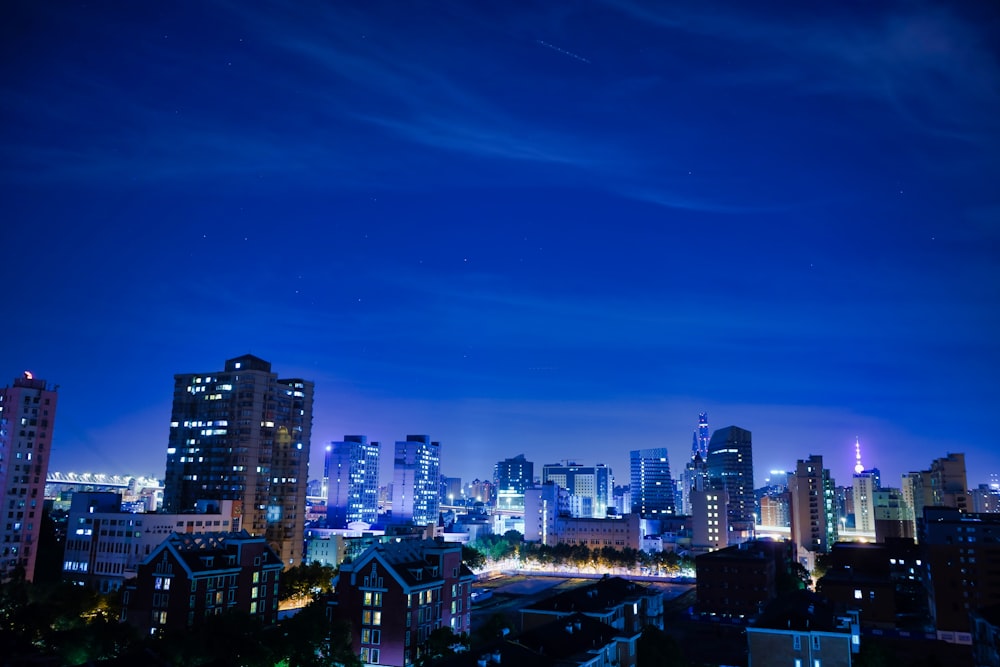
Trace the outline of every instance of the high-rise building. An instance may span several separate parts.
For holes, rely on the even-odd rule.
[[[431,441],[428,435],[408,435],[405,441],[396,441],[395,446],[393,488],[393,521],[411,522],[417,525],[437,524],[439,514],[440,443]]]
[[[650,448],[630,451],[630,476],[631,512],[647,518],[658,518],[662,516],[675,514],[674,483],[671,474],[667,448]]]
[[[375,523],[378,509],[378,492],[380,445],[377,441],[369,443],[365,435],[345,435],[343,441],[333,442],[328,447],[329,472],[327,510],[327,524],[329,528],[346,528],[348,524],[354,522]]]
[[[613,478],[610,468],[604,464],[598,464],[594,466],[584,466],[571,462],[556,464],[544,464],[542,471],[542,483],[553,482],[568,491],[570,495],[570,508],[574,516],[581,517],[603,518],[607,517],[607,509],[611,502],[611,494],[613,487]]]
[[[968,503],[966,470],[964,453],[949,453],[944,457],[933,460],[930,469],[930,478],[934,504],[937,506],[954,507],[964,512],[970,509]]]
[[[871,533],[875,531],[874,493],[880,489],[880,474],[877,468],[866,470],[862,463],[859,439],[856,439],[856,459],[855,472],[853,476],[853,500],[855,516],[855,528],[859,531]]]
[[[22,377],[14,379],[13,385],[0,389],[0,496],[6,517],[0,525],[0,582],[8,580],[15,571],[22,569],[27,580],[33,580],[42,520],[42,509],[57,405],[57,388],[26,371]]]
[[[200,500],[235,500],[242,515],[242,527],[253,535],[266,537],[287,568],[302,563],[314,383],[301,379],[281,379],[271,371],[271,363],[250,354],[227,360],[223,370],[175,375],[174,396],[167,453],[164,510],[175,513],[193,510]]]
[[[699,414],[697,430],[693,433],[693,438],[691,459],[694,460],[696,456],[700,456],[703,461],[707,458],[710,441],[710,433],[708,421],[707,412],[703,412]]]
[[[686,464],[680,476],[680,491],[681,501],[679,506],[675,505],[675,511],[679,510],[681,514],[692,515],[692,507],[690,501],[690,491],[696,487],[698,478],[706,480],[706,465],[710,435],[707,413],[699,413],[698,425],[693,434],[692,451],[690,460]]]
[[[830,476],[830,471],[823,467],[823,458],[819,455],[812,455],[807,459],[797,461],[795,473],[789,477],[791,539],[797,546],[808,551],[818,553],[827,553],[837,539],[838,525],[835,509],[835,498],[834,483]]]
[[[495,465],[494,474],[494,481],[497,492],[497,507],[504,509],[523,509],[525,500],[525,490],[533,484],[533,462],[527,461],[523,453],[517,456],[500,461]]]
[[[727,512],[730,532],[735,534],[731,536],[730,543],[752,537],[755,520],[754,512],[755,508],[754,479],[751,432],[735,426],[731,426],[714,431],[710,441],[707,463],[708,490],[726,489],[728,496]]]

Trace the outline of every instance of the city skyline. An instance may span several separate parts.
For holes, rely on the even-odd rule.
[[[310,478],[321,478],[324,446],[351,433],[389,444],[411,433],[428,433],[441,443],[441,471],[451,476],[487,478],[497,461],[523,452],[538,466],[563,460],[607,464],[624,484],[629,450],[667,447],[675,476],[684,468],[699,413],[707,412],[712,431],[733,425],[753,432],[756,487],[771,469],[793,470],[797,460],[820,454],[839,486],[851,483],[856,436],[888,487],[950,452],[965,453],[972,487],[1000,471],[1000,451],[976,436],[991,432],[999,388],[1000,266],[1000,8],[988,3],[809,8],[796,4],[680,3],[650,8],[623,0],[487,8],[443,1],[384,8],[352,3],[292,8],[215,3],[184,7],[124,4],[50,7],[14,0],[2,28],[9,66],[0,85],[0,206],[5,277],[17,317],[0,330],[0,372],[13,379],[27,369],[60,387],[60,417],[53,436],[50,470],[163,475],[174,377],[248,352],[316,385]]]

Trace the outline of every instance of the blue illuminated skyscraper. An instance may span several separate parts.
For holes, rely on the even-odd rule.
[[[329,469],[327,516],[328,528],[344,528],[350,523],[358,521],[374,524],[377,516],[380,446],[378,442],[368,443],[366,435],[346,435],[343,441],[331,443],[328,453]]]
[[[725,489],[729,497],[727,512],[731,531],[743,533],[744,537],[752,536],[755,519],[755,503],[751,432],[735,426],[731,426],[715,431],[712,435],[708,448],[707,471],[709,486],[716,489]]]
[[[439,511],[440,443],[431,441],[428,435],[408,435],[406,440],[395,442],[394,469],[392,499],[394,521],[412,522],[416,525],[426,525],[438,522]]]
[[[667,448],[651,448],[630,451],[630,479],[631,513],[647,517],[657,517],[675,514],[674,483],[671,475]]]

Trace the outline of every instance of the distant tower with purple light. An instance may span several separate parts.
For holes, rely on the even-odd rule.
[[[874,493],[880,489],[880,472],[877,468],[865,469],[861,461],[860,444],[860,438],[856,437],[855,449],[856,457],[855,472],[853,476],[853,495],[855,519],[855,525],[858,531],[874,533],[875,529],[874,500]]]
[[[707,460],[710,435],[707,412],[703,412],[699,414],[697,430],[693,433],[693,440],[691,458],[692,462],[699,454],[702,461]]]

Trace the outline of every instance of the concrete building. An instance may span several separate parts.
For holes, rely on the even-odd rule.
[[[242,527],[252,535],[265,536],[288,568],[302,563],[303,538],[313,401],[313,383],[300,379],[281,379],[271,371],[271,364],[250,354],[226,360],[223,370],[175,375],[173,404],[167,452],[164,504],[165,511],[178,514],[192,509],[201,500],[234,500],[242,517]]]
[[[63,562],[63,579],[104,593],[119,590],[126,581],[136,576],[138,565],[167,538],[173,534],[236,532],[240,530],[240,516],[235,510],[237,502],[230,500],[201,502],[190,512],[180,514],[168,513],[135,513],[124,510],[122,496],[112,492],[76,492],[72,497],[67,523],[67,531]]]
[[[822,455],[811,455],[808,459],[797,461],[795,472],[788,479],[790,503],[790,512],[791,540],[800,548],[813,553],[826,553],[837,540],[838,528],[834,503],[834,493],[835,485],[828,469],[824,468]]]
[[[279,582],[283,567],[280,557],[263,537],[255,537],[244,531],[237,533],[221,533],[172,535],[165,540],[139,565],[137,575],[128,585],[123,595],[122,619],[144,634],[178,633],[201,624],[208,618],[232,610],[237,610],[251,615],[265,627],[275,625],[277,621]]]
[[[764,526],[781,527],[790,527],[791,498],[789,492],[784,492],[763,496],[760,501],[760,507],[761,515],[760,524]]]
[[[531,542],[540,542],[544,544],[550,544],[550,536],[557,536],[559,529],[557,525],[557,519],[569,517],[569,494],[557,484],[550,482],[539,486],[528,488],[525,492],[525,504],[524,519],[525,523],[524,540]]]
[[[889,488],[883,488],[874,492],[873,498],[874,524],[876,541],[881,543],[893,538],[902,538],[915,539],[914,527],[915,525],[912,510],[905,502],[901,489]]]
[[[794,544],[788,541],[753,540],[695,557],[697,588],[696,610],[702,614],[738,618],[754,616],[760,613],[769,602],[777,597],[779,579],[789,572],[794,560]]]
[[[584,466],[570,462],[555,464],[544,464],[542,471],[542,483],[553,482],[567,490],[570,495],[570,511],[576,510],[575,516],[595,518],[603,518],[607,516],[608,507],[612,505],[611,498],[614,482],[612,472],[606,465]],[[578,497],[575,501],[572,496]]]
[[[428,435],[408,435],[405,441],[396,441],[395,446],[393,486],[393,522],[411,522],[417,525],[437,524],[439,516],[440,443],[431,441]]]
[[[365,664],[393,665],[399,667],[413,664],[421,658],[425,642],[433,630],[446,626],[458,635],[470,631],[471,589],[474,576],[462,562],[461,545],[435,540],[404,540],[373,545],[350,563],[342,563],[337,582],[336,603],[332,610],[333,617],[351,622],[353,650]]]
[[[42,509],[46,479],[51,453],[57,401],[57,388],[25,371],[22,377],[14,379],[13,384],[0,389],[0,505],[6,514],[0,525],[0,582],[7,581],[17,571],[23,571],[26,580],[33,580],[42,520]]]
[[[855,609],[859,611],[862,625],[870,628],[893,629],[922,633],[933,629],[930,574],[927,560],[912,539],[890,539],[882,543],[865,543],[843,542],[834,545],[828,558],[828,569],[817,585],[817,590],[835,604],[840,611]]]
[[[557,517],[552,530],[548,531],[544,544],[551,546],[559,543],[584,546],[594,549],[609,547],[619,550],[626,548],[640,549],[642,545],[641,522],[639,515],[630,514],[620,517],[599,519],[587,517]]]
[[[359,522],[375,524],[378,513],[378,494],[380,447],[378,442],[369,443],[367,437],[362,435],[345,435],[343,440],[330,443],[327,456],[328,477],[327,524],[328,528],[346,528],[350,523]]]
[[[645,518],[657,518],[663,515],[676,514],[674,482],[671,475],[668,453],[666,448],[630,450],[630,487],[631,503],[630,512],[639,514]]]
[[[855,527],[858,532],[875,533],[874,493],[878,490],[876,476],[867,470],[853,475],[853,496],[855,515]]]
[[[949,642],[971,643],[970,613],[980,608],[1000,604],[1000,515],[967,513],[955,507],[927,507],[924,511],[920,541],[930,566],[936,622],[939,638]]]
[[[692,551],[699,553],[725,548],[729,545],[729,534],[728,494],[725,489],[712,489],[696,488],[691,491],[689,496],[692,507],[691,524],[692,535],[691,540]],[[701,485],[702,481],[698,479],[697,484]]]
[[[497,462],[494,468],[494,482],[497,493],[497,507],[501,509],[523,509],[525,500],[525,490],[534,485],[534,462],[528,461],[522,453],[514,457]]]
[[[836,613],[832,605],[821,597],[807,591],[799,591],[789,595],[781,596],[769,605],[752,626],[747,626],[748,660],[749,665],[775,665],[805,667],[849,667],[862,645],[857,612]]]
[[[932,461],[930,469],[930,478],[933,503],[936,506],[953,507],[965,512],[970,510],[967,492],[968,488],[964,453],[948,453],[945,457],[939,458]]]

